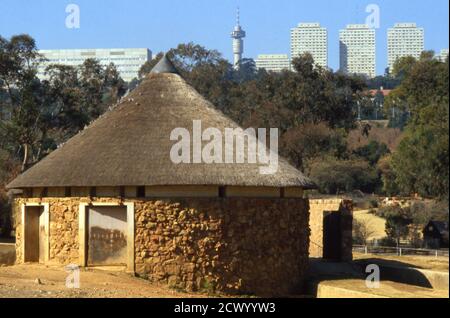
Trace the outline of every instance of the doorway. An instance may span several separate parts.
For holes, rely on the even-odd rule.
[[[23,219],[24,239],[23,243],[24,251],[24,262],[46,263],[48,256],[48,209],[44,206],[37,205],[35,206],[24,206],[23,211]]]
[[[325,259],[338,261],[341,260],[342,237],[341,232],[341,213],[336,211],[332,212],[324,211],[323,224],[323,258]]]

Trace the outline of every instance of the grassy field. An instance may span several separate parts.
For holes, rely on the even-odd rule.
[[[368,239],[370,240],[375,239],[381,239],[385,237],[386,237],[385,227],[386,221],[386,220],[371,213],[368,212],[371,210],[357,210],[353,212],[353,215],[356,220],[366,222],[374,232]]]
[[[387,262],[385,263],[394,262],[401,262],[407,266],[430,270],[449,272],[449,257],[440,257],[436,258],[432,256],[413,256],[409,255],[405,256],[395,256],[376,254],[369,254],[353,253],[353,260],[376,259],[382,262]]]

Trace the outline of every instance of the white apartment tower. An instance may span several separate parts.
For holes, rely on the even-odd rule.
[[[327,69],[328,65],[328,41],[327,28],[321,27],[319,23],[301,23],[296,27],[291,29],[291,57],[294,58],[308,52],[312,55],[316,64]]]
[[[353,24],[347,25],[346,29],[340,30],[339,38],[340,40],[340,70],[347,74],[353,74],[362,75],[371,78],[376,77],[376,58],[375,35],[375,30],[364,24]]]
[[[397,60],[402,57],[411,56],[419,60],[421,54],[424,50],[424,28],[418,28],[415,23],[396,23],[393,28],[388,28],[388,66],[390,71],[392,71],[394,65]]]
[[[260,54],[255,61],[257,69],[265,69],[266,71],[279,72],[280,72],[284,70],[290,70],[290,60],[287,54]]]
[[[449,49],[442,49],[439,54],[438,59],[442,62],[446,62],[447,59],[449,55]]]
[[[73,49],[51,50],[40,50],[39,53],[45,57],[46,61],[42,62],[38,67],[38,72],[37,76],[42,80],[47,78],[45,71],[46,67],[52,64],[60,64],[72,66],[78,66],[84,63],[85,60],[89,58],[95,59],[99,61],[101,65],[107,66],[111,63],[115,64],[120,75],[124,81],[129,82],[135,78],[138,78],[138,74],[141,66],[152,59],[152,54],[150,50],[145,48],[119,48],[117,49]]]

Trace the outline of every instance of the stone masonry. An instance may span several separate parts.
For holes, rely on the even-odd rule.
[[[308,199],[290,198],[196,198],[162,199],[73,198],[35,198],[31,199],[19,198],[15,199],[17,254],[18,263],[22,258],[22,241],[20,207],[24,202],[49,203],[50,213],[50,263],[66,264],[79,262],[78,213],[80,203],[99,202],[134,202],[135,214],[135,274],[178,289],[193,291],[222,292],[235,294],[276,295],[286,295],[302,285],[308,265],[309,227],[309,214]]]
[[[353,204],[351,200],[337,199],[313,199],[309,200],[310,210],[310,217],[309,222],[311,231],[309,251],[310,258],[323,258],[323,239],[324,233],[323,224],[324,212],[340,213],[341,219],[340,217],[341,240],[341,261],[348,261],[352,260],[352,236]]]

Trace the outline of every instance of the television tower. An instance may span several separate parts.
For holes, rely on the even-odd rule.
[[[233,41],[234,69],[238,70],[240,66],[240,63],[242,59],[242,55],[244,50],[244,46],[243,39],[246,35],[246,32],[241,28],[240,23],[240,16],[239,7],[237,10],[237,22],[233,32],[231,34]]]

